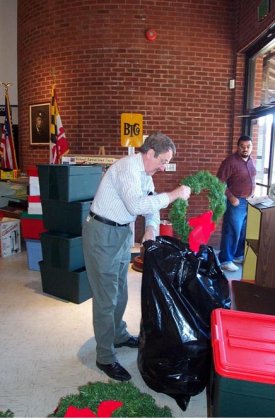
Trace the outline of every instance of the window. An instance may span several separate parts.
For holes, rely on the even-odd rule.
[[[275,25],[273,25],[263,38],[247,52],[247,84],[246,105],[244,121],[245,132],[249,133],[253,139],[253,156],[256,160],[257,175],[256,176],[256,189],[255,194],[258,196],[263,196],[268,194],[271,184],[275,183],[275,150],[274,152],[275,136]]]
[[[267,106],[275,104],[275,38],[264,48],[250,58],[249,63],[249,78],[248,91],[247,100],[248,98],[247,107],[249,110],[263,106]]]
[[[273,143],[274,145],[274,137],[272,143],[272,134],[274,122],[274,113],[268,113],[267,115],[258,117],[251,120],[251,135],[253,139],[254,149],[254,156],[256,153],[256,167],[257,171],[256,178],[256,189],[255,194],[258,196],[262,196],[267,195],[269,188],[271,184],[275,183],[274,150]]]

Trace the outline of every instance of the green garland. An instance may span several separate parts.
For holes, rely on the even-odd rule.
[[[225,194],[226,184],[220,181],[218,178],[207,171],[198,171],[195,175],[191,175],[181,180],[180,183],[190,187],[193,194],[200,194],[202,190],[209,190],[208,194],[209,206],[213,213],[213,221],[217,223],[224,213],[226,208],[226,201]],[[186,241],[191,230],[186,220],[186,217],[188,202],[182,199],[177,199],[173,204],[169,214],[169,218],[172,223],[174,231],[178,234],[182,241]]]

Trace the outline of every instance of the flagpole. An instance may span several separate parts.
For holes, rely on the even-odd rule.
[[[55,77],[53,72],[53,82],[51,90],[51,110],[50,137],[51,135],[50,142],[50,164],[61,164],[61,157],[66,154],[68,154],[69,150],[68,142],[66,138],[65,131],[61,119],[57,103],[56,88]]]
[[[13,134],[12,119],[10,103],[9,99],[8,88],[13,84],[10,82],[7,83],[0,81],[0,86],[4,86],[5,92],[5,119],[1,139],[1,147],[3,155],[2,160],[4,162],[4,168],[13,169],[18,169],[17,159],[15,150]]]
[[[51,97],[50,108],[50,123],[49,121],[50,127],[50,131],[49,146],[49,164],[51,164],[51,126],[52,110],[52,99]]]
[[[55,87],[56,81],[55,71],[53,67],[51,70],[52,81],[51,79],[51,93],[50,112],[50,133],[49,152],[49,163],[52,164],[53,164],[52,150],[52,126],[53,122],[52,120],[54,112],[53,109],[54,104],[53,101],[53,92]]]
[[[1,81],[0,82],[0,83],[3,87],[4,85],[5,91],[6,93],[8,91],[8,87],[12,86],[12,83],[11,82],[5,83]]]

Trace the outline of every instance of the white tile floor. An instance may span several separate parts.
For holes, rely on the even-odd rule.
[[[69,394],[77,394],[79,386],[91,382],[100,381],[107,382],[109,378],[95,367],[95,346],[91,318],[92,299],[78,305],[42,293],[40,272],[28,270],[26,251],[17,255],[4,258],[0,258],[0,368],[1,373],[0,386],[0,412],[9,409],[18,417],[47,417],[57,406],[60,398]],[[169,406],[174,417],[207,417],[205,391],[192,398],[186,411],[182,411],[173,399],[161,393],[157,393],[146,386],[139,372],[136,361],[137,349],[122,348],[118,350],[118,359],[132,375],[132,382],[143,392],[149,393],[156,401],[159,406]],[[129,331],[134,334],[138,334],[140,318],[140,297],[141,273],[135,271],[131,268],[129,272],[129,300],[125,316]],[[240,271],[234,274],[235,279],[240,279]]]

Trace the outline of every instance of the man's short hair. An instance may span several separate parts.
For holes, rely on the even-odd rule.
[[[245,141],[251,141],[252,143],[252,137],[251,137],[248,135],[241,135],[238,140],[237,146],[238,145],[239,147],[240,142]]]
[[[176,153],[176,148],[174,143],[172,139],[166,135],[159,131],[157,131],[152,133],[147,137],[146,138],[143,144],[140,148],[140,152],[144,154],[148,152],[152,148],[155,152],[155,157],[156,157],[161,154],[167,152],[171,150],[173,154],[173,157]]]

